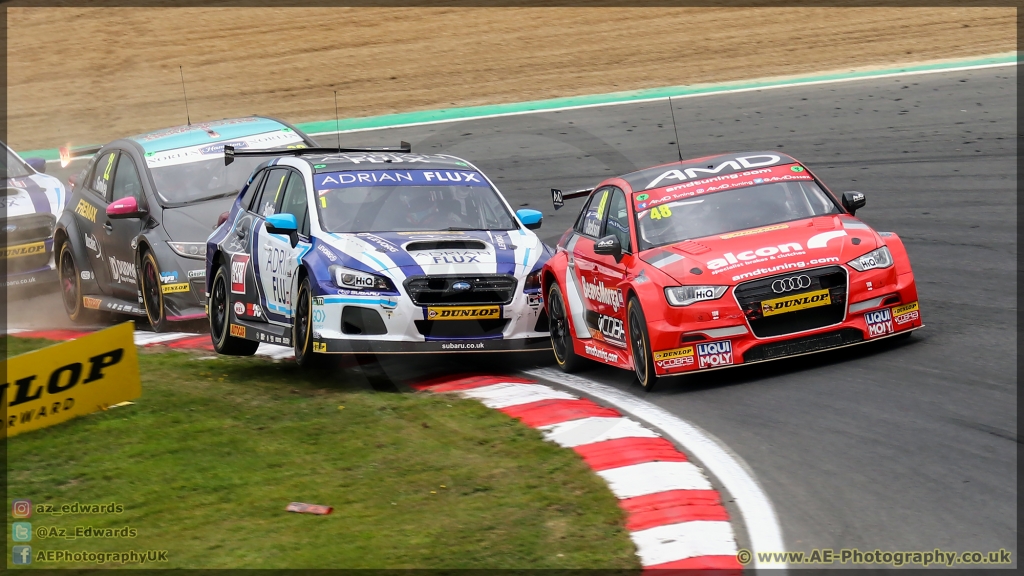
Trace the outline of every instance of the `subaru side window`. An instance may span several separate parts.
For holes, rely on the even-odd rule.
[[[285,187],[280,213],[289,213],[295,216],[296,221],[299,233],[305,236],[309,236],[309,221],[307,205],[308,205],[306,191],[302,176],[298,173],[292,171]]]
[[[629,219],[626,200],[623,191],[613,187],[610,191],[610,199],[608,203],[608,214],[603,235],[614,235],[618,238],[623,251],[626,252],[630,251],[630,236]]]
[[[270,170],[264,181],[253,210],[260,216],[265,218],[276,213],[280,202],[289,173],[288,169],[282,168],[276,168]]]
[[[596,238],[600,235],[608,197],[608,188],[603,188],[592,195],[586,207],[582,212],[582,216],[577,224],[576,231],[584,235]]]
[[[257,191],[260,187],[263,178],[267,171],[265,170],[261,170],[253,176],[251,182],[247,187],[242,197],[241,202],[242,208],[246,210],[252,210],[252,203]]]
[[[99,160],[95,165],[92,176],[86,187],[105,200],[107,199],[111,189],[111,182],[113,178],[115,165],[119,154],[118,150],[111,150],[101,156]]]
[[[134,162],[128,154],[121,154],[116,166],[112,190],[111,202],[128,197],[135,197],[141,207],[143,202],[142,185],[140,177]]]

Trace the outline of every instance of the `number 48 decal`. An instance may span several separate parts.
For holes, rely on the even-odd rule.
[[[652,220],[669,217],[673,214],[670,209],[666,204],[662,206],[657,206],[651,209],[650,216]]]

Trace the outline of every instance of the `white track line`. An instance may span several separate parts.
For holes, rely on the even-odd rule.
[[[552,381],[599,399],[637,417],[662,430],[702,464],[715,476],[734,500],[743,518],[751,544],[753,555],[754,568],[786,568],[786,563],[762,563],[757,558],[757,552],[784,552],[785,548],[781,527],[770,500],[740,459],[699,429],[667,411],[632,395],[612,387],[550,368],[543,368],[523,371],[528,375]]]
[[[198,335],[196,334],[175,332],[169,333],[156,333],[135,331],[134,334],[134,341],[136,345],[143,346],[170,341],[190,337]]]

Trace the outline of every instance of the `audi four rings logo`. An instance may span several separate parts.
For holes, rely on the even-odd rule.
[[[772,290],[776,293],[783,293],[795,290],[809,288],[811,284],[811,279],[806,275],[800,275],[776,280],[771,284]]]

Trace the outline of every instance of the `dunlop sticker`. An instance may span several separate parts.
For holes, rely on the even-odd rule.
[[[892,308],[892,316],[898,316],[906,314],[910,312],[917,311],[919,310],[918,302],[917,301],[904,305],[903,305]]]
[[[175,284],[165,284],[161,286],[161,291],[165,294],[169,293],[186,292],[190,291],[190,285],[187,283],[179,283]]]
[[[76,339],[10,358],[6,363],[7,380],[0,389],[0,401],[6,402],[6,417],[4,421],[4,436],[9,437],[25,432],[49,426],[100,410],[106,410],[109,406],[137,398],[141,395],[140,375],[134,338],[134,323],[127,322]]]
[[[681,348],[657,352],[654,352],[654,360],[656,361],[685,356],[693,356],[693,346]]]
[[[16,246],[6,247],[4,256],[6,259],[30,256],[44,253],[46,249],[45,242],[38,242],[36,243],[27,244]]]
[[[762,301],[762,312],[764,316],[768,316],[816,307],[823,306],[831,304],[829,289],[817,290],[819,291],[808,292],[797,295]]]
[[[495,319],[500,318],[500,306],[484,306],[480,307],[427,307],[426,319],[431,320],[466,320]]]

